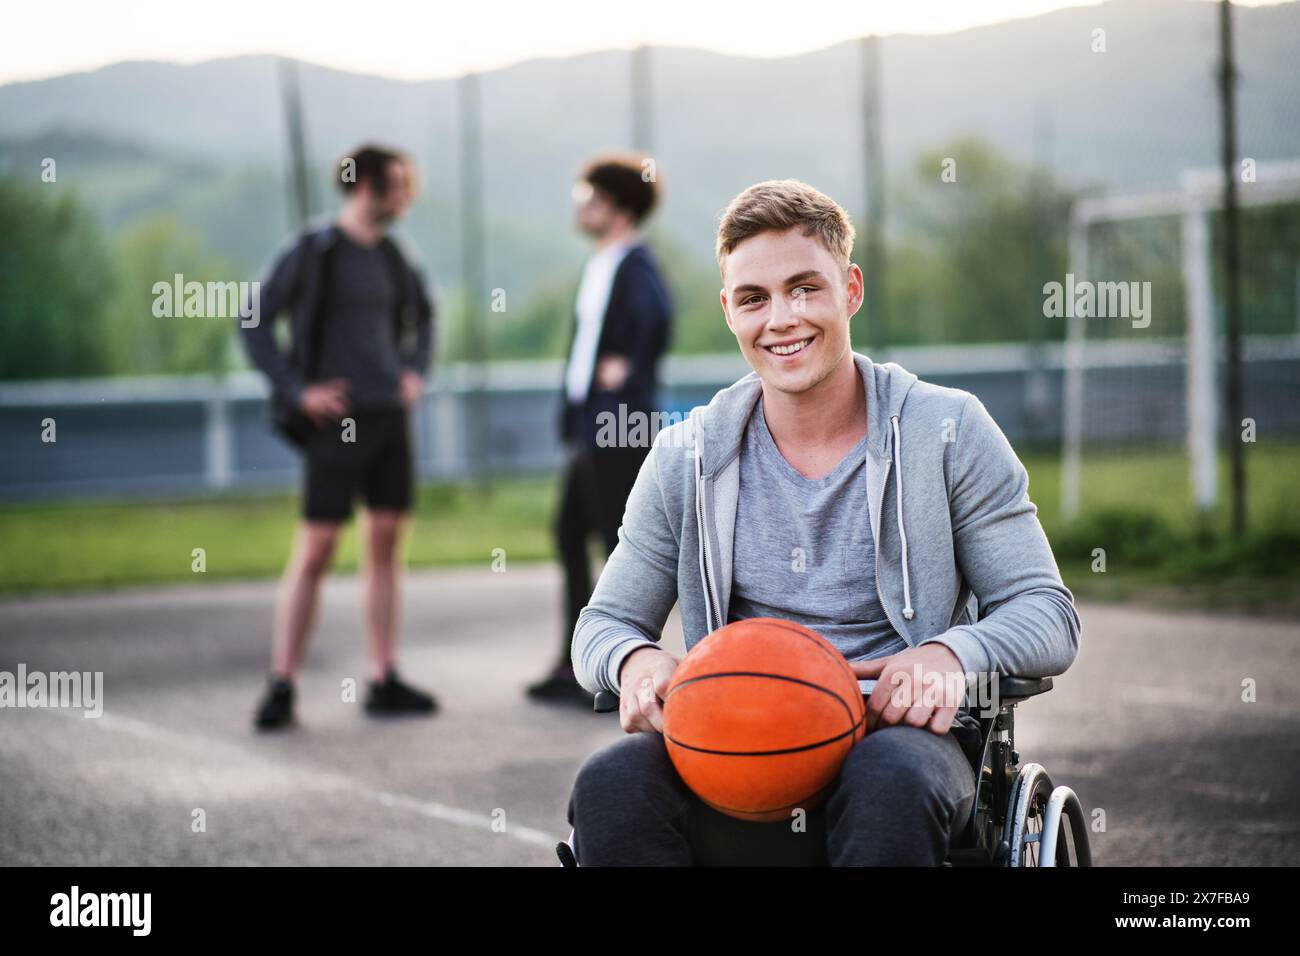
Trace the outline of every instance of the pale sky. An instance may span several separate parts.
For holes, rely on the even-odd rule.
[[[127,59],[151,59],[187,63],[246,53],[278,53],[342,69],[408,79],[454,76],[472,69],[489,69],[533,58],[649,44],[696,47],[729,53],[770,56],[802,52],[868,33],[939,33],[1036,14],[1063,7],[1090,5],[1097,0],[914,0],[891,2],[856,0],[469,0],[222,0],[5,0],[0,22],[0,83],[86,70]],[[1246,0],[1251,5],[1274,0]]]

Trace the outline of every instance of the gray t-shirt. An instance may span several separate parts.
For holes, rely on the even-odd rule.
[[[384,254],[379,246],[365,248],[340,232],[333,258],[325,313],[317,379],[344,378],[348,380],[350,405],[355,408],[400,408],[400,355],[394,332],[395,294],[393,279]]]
[[[865,480],[866,435],[825,478],[806,479],[781,454],[768,430],[760,397],[747,426],[740,454],[740,486],[735,527],[732,594],[729,615],[731,621],[755,617],[776,617],[801,623],[825,637],[849,660],[873,658],[906,650],[908,646],[892,627],[880,605],[875,580],[875,557]]]

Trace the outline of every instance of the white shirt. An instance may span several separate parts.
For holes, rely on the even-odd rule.
[[[615,275],[624,257],[635,241],[629,240],[606,247],[591,255],[585,265],[576,300],[577,328],[566,372],[566,392],[570,402],[579,403],[585,401],[593,376],[597,350]]]

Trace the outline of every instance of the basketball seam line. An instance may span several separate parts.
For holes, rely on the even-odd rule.
[[[730,807],[707,801],[703,801],[709,806],[718,811],[730,814],[748,814],[753,815],[768,814],[801,808],[811,801],[816,800],[824,794],[834,785],[835,781],[833,780],[819,790],[796,801],[781,807],[769,808],[754,810],[749,810],[742,808]]]
[[[751,618],[742,620],[746,622],[760,621],[772,623],[780,629],[794,634],[812,643],[825,654],[831,656],[838,664],[846,669],[854,681],[858,679],[845,657],[834,648],[828,649],[823,642],[828,643],[825,638],[803,625],[777,618]],[[807,631],[819,637],[820,641],[813,639]]]
[[[716,750],[688,744],[671,737],[665,737],[669,742],[681,748],[704,754],[745,757],[777,756],[802,752],[816,749],[834,743],[854,734],[862,723],[858,722],[847,730],[836,735],[811,744],[788,748],[774,750],[756,751],[740,751]]]
[[[664,699],[665,706],[669,699],[683,687],[708,679],[723,677],[760,677],[791,682],[816,690],[832,698],[844,708],[854,728],[865,719],[865,707],[862,718],[855,718],[850,705],[846,703],[842,697],[825,687],[793,676],[761,672],[731,671],[698,675],[677,683]],[[860,695],[855,695],[860,699]]]

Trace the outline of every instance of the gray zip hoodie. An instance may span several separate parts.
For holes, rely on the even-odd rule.
[[[1081,628],[1070,591],[1064,586],[1029,493],[1027,472],[981,402],[969,392],[927,384],[894,363],[880,365],[854,352],[867,401],[868,429],[865,476],[875,548],[876,581],[880,602],[895,630],[911,646],[938,641],[951,649],[968,675],[1051,676],[1064,672],[1076,656]],[[571,654],[577,678],[587,690],[619,692],[618,672],[628,653],[657,642],[673,605],[679,602],[687,649],[727,622],[732,576],[732,545],[739,486],[739,454],[744,431],[762,387],[753,371],[683,420],[659,431],[630,494],[616,546],[574,631]]]

